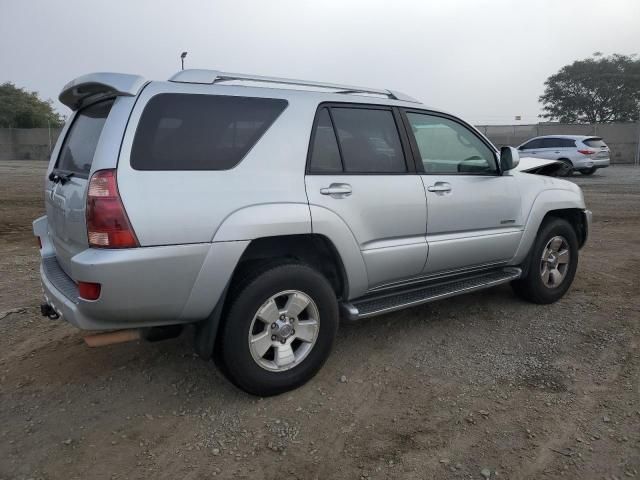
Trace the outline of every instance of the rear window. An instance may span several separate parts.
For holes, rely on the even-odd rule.
[[[591,138],[583,141],[584,144],[590,147],[595,148],[607,147],[606,143],[601,139],[603,138]]]
[[[185,94],[161,94],[152,98],[143,111],[134,139],[131,156],[131,166],[138,170],[224,170],[234,168],[255,144],[287,106],[286,100],[279,99]]]
[[[81,110],[77,113],[62,146],[60,154],[55,168],[74,173],[82,177],[88,177],[91,167],[98,142],[108,115],[113,105],[113,100],[97,103]]]

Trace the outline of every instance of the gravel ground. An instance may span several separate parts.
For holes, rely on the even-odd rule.
[[[0,479],[225,478],[373,479],[550,478],[640,479],[640,168],[613,167],[589,177],[573,177],[584,189],[588,205],[594,212],[593,233],[582,254],[576,281],[564,300],[549,306],[531,305],[518,300],[506,286],[341,327],[333,355],[315,379],[300,389],[275,398],[257,399],[233,388],[212,366],[193,355],[188,336],[156,344],[130,343],[89,350],[74,327],[39,317],[38,255],[30,224],[43,211],[42,189],[44,162],[0,162]]]

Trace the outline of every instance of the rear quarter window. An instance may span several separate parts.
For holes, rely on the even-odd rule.
[[[131,155],[131,166],[138,170],[226,170],[235,167],[258,141],[287,106],[287,101],[282,99],[190,94],[161,94],[152,98],[145,107],[135,134]]]

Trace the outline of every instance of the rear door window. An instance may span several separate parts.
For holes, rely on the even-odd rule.
[[[138,170],[226,170],[235,167],[258,141],[287,106],[287,101],[282,99],[188,94],[160,94],[150,99],[143,112],[134,139],[131,155],[131,166]]]
[[[405,159],[398,131],[392,111],[384,109],[333,107],[331,112],[336,129],[344,166],[344,171],[348,173],[401,173],[407,171]]]
[[[76,115],[62,146],[55,168],[76,174],[81,177],[88,177],[99,139],[114,101],[110,100],[91,105],[79,111]]]
[[[607,147],[606,143],[604,142],[602,138],[591,138],[583,141],[584,144],[590,147],[594,148],[598,148]]]
[[[542,143],[540,148],[556,148],[560,147],[560,143],[559,139],[555,138],[545,138],[541,141]]]
[[[559,139],[559,146],[563,148],[571,148],[576,146],[575,143],[575,141],[571,139]]]

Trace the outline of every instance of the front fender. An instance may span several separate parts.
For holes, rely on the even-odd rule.
[[[539,229],[546,215],[550,212],[555,210],[570,209],[576,209],[585,210],[584,200],[579,191],[575,191],[562,189],[549,189],[539,193],[535,199],[526,217],[525,228],[519,245],[515,255],[510,263],[517,265],[522,263],[525,259],[535,241]]]

